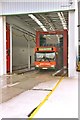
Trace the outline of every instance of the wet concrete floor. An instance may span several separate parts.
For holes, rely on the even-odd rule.
[[[58,77],[60,76],[54,77],[51,75],[55,72],[53,71],[30,71],[32,72],[27,72],[23,74],[19,74],[5,75],[0,78],[1,80],[1,86],[0,95],[1,93],[0,97],[1,95],[0,100],[0,102],[5,102],[9,100],[23,92],[31,89],[35,86],[39,84],[40,83],[41,83],[52,80],[57,80],[61,77]]]

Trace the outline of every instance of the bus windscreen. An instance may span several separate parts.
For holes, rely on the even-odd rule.
[[[54,61],[55,59],[55,52],[51,53],[53,52],[49,53],[36,53],[36,61]]]

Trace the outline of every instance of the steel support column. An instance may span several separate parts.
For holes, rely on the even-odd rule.
[[[0,16],[0,75],[6,74],[6,17],[4,16]]]
[[[10,25],[10,73],[12,73],[12,25]]]
[[[6,26],[6,61],[7,73],[10,72],[10,25],[8,23]]]
[[[68,49],[68,34],[67,30],[64,30],[63,37],[64,38],[63,41],[63,67],[66,69],[68,66],[68,59],[67,61],[68,57],[68,51],[67,53]]]
[[[78,26],[77,28],[78,22],[77,11],[69,11],[69,29],[68,42],[69,46],[68,44],[68,76],[71,77],[77,77],[76,66],[76,61],[77,53],[78,41],[77,43],[78,39]]]
[[[30,43],[28,39],[28,70],[30,70]]]
[[[36,47],[39,47],[40,45],[40,32],[38,31],[36,31]]]

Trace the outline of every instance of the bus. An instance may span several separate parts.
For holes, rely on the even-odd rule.
[[[56,47],[42,46],[40,47],[36,47],[35,50],[35,59],[34,66],[35,64],[35,69],[56,69],[57,61],[57,48]]]

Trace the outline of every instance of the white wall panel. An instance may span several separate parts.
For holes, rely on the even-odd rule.
[[[78,36],[77,38],[78,34],[77,22],[78,24],[77,20],[78,22],[78,16],[76,19],[77,14],[77,10],[76,12],[72,11],[70,11],[69,14],[69,28],[68,41],[68,76],[71,77],[77,77],[76,67],[76,63],[77,51],[78,43],[76,46],[76,44],[78,40]]]
[[[13,70],[16,69],[23,68],[28,66],[27,61],[28,58],[26,57],[28,56],[27,53],[27,48],[23,47],[21,49],[18,45],[17,47],[13,47]]]
[[[23,0],[25,1],[20,0],[22,1],[16,0],[13,2],[13,0],[9,1],[11,0],[3,0],[1,1],[2,5],[0,5],[2,7],[2,11],[1,9],[0,14],[6,15],[13,14],[17,14],[32,13],[39,12],[43,12],[47,11],[45,12],[52,11],[67,10],[75,9],[75,0],[51,0],[53,1],[47,0],[38,0],[40,1],[36,0]]]
[[[0,76],[4,74],[6,74],[6,17],[2,16],[0,16]]]
[[[28,49],[25,47],[20,48],[18,45],[17,47],[13,47],[13,70],[17,69],[21,68],[19,69],[23,68],[28,67]],[[31,58],[31,62],[32,60],[31,65],[32,67],[34,64],[34,57],[33,48],[30,48],[31,52],[30,54]]]
[[[28,42],[23,35],[24,34],[19,31],[15,32],[17,31],[13,30],[13,70],[21,68],[28,67],[28,65],[29,61],[27,60],[29,60],[28,53]],[[32,45],[33,45],[33,41],[30,41],[30,38],[26,36],[27,38],[30,42],[30,55],[29,56],[31,56],[31,66],[33,66],[34,60],[34,54],[33,49],[34,49]]]
[[[32,61],[31,65],[33,65],[34,59],[33,46],[34,48],[35,44],[33,40],[33,38],[28,35],[25,34],[25,35],[27,39],[26,41],[25,37],[24,36],[23,37],[24,33],[16,29],[15,25],[25,30],[29,31],[34,34],[35,34],[35,31],[27,25],[24,24],[21,20],[14,16],[9,16],[7,17],[7,21],[10,25],[11,24],[13,30],[12,35],[12,42],[13,40],[12,45],[12,62],[13,70],[16,69],[26,67],[28,67],[28,48],[27,50],[28,46],[28,43],[27,40],[31,40],[30,41],[30,48],[31,46],[30,51],[31,61]]]

